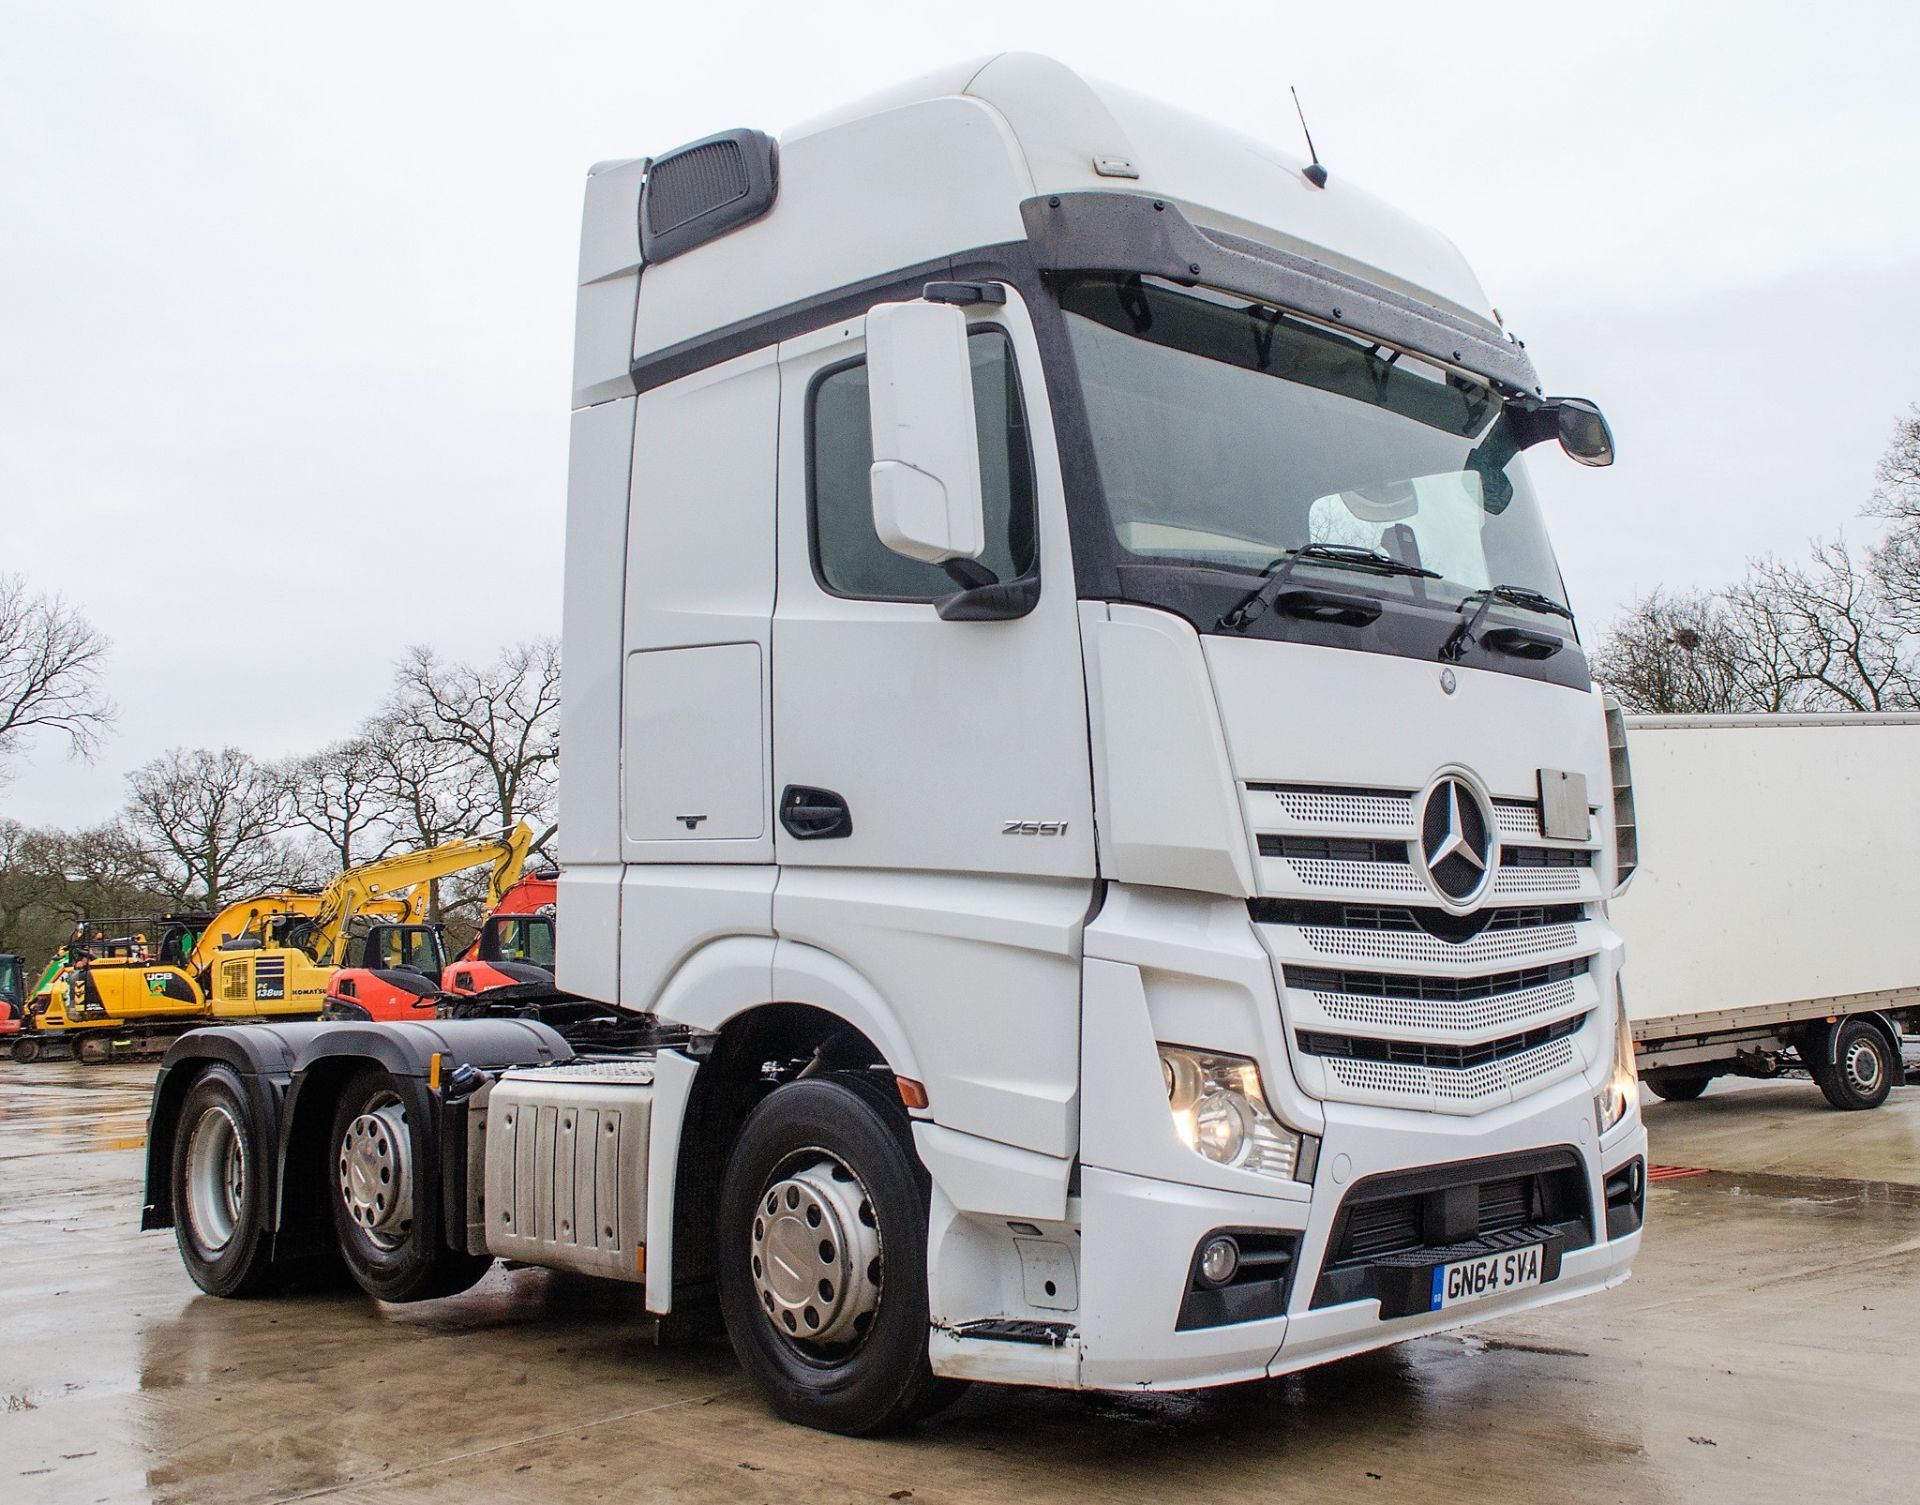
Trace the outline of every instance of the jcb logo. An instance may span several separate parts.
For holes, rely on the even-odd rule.
[[[1064,836],[1068,828],[1068,821],[1011,820],[1003,823],[1002,835],[1043,836]]]

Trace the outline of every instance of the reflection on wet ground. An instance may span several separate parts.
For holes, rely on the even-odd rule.
[[[635,1292],[539,1271],[498,1269],[466,1297],[385,1310],[346,1293],[278,1302],[215,1302],[186,1282],[168,1235],[137,1233],[147,1068],[64,1065],[0,1066],[0,1500],[653,1501],[1084,1499],[1162,1505],[1189,1499],[1580,1502],[1908,1500],[1920,1458],[1914,1425],[1920,1380],[1920,1088],[1875,1114],[1833,1115],[1804,1084],[1717,1088],[1699,1103],[1652,1108],[1656,1160],[1711,1172],[1654,1186],[1650,1237],[1634,1281],[1604,1296],[1256,1385],[1167,1395],[1080,1395],[980,1386],[909,1438],[857,1442],[785,1427],[766,1414],[718,1338],[659,1343]]]

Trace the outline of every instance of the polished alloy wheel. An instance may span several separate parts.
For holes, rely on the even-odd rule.
[[[188,1145],[185,1183],[188,1218],[194,1234],[209,1255],[218,1255],[231,1242],[244,1205],[246,1186],[246,1163],[240,1128],[231,1112],[224,1106],[212,1106],[202,1113],[195,1125]]]
[[[380,1248],[395,1249],[404,1241],[412,1227],[411,1138],[405,1108],[396,1096],[388,1095],[374,1100],[348,1124],[337,1153],[338,1186],[349,1216]]]
[[[880,1302],[883,1274],[880,1237],[873,1202],[857,1176],[835,1156],[813,1150],[797,1158],[764,1189],[750,1229],[753,1289],[776,1332],[805,1354],[857,1344],[868,1331]]]

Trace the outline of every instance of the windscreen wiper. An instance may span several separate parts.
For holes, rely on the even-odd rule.
[[[1440,572],[1402,561],[1380,549],[1325,542],[1315,542],[1287,552],[1269,563],[1262,572],[1266,577],[1260,586],[1222,616],[1215,629],[1243,632],[1269,610],[1294,568],[1303,560],[1389,575],[1435,579],[1442,578]]]
[[[1470,603],[1479,602],[1471,618],[1458,625],[1439,651],[1442,658],[1457,661],[1474,645],[1488,611],[1495,602],[1556,616],[1573,623],[1575,614],[1566,606],[1544,594],[1526,587],[1507,584],[1497,584],[1467,595],[1457,609],[1464,614]],[[1559,639],[1521,629],[1494,629],[1503,635],[1502,642],[1489,644],[1519,657],[1543,658],[1552,656],[1562,646]]]

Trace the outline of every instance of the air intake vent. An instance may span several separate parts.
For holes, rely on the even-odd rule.
[[[643,261],[658,264],[763,216],[772,206],[777,192],[778,156],[776,143],[763,132],[735,129],[677,149],[657,158],[649,167],[639,209]]]
[[[1615,882],[1624,884],[1638,865],[1637,828],[1624,712],[1619,702],[1609,695],[1606,700],[1606,717],[1614,814],[1614,828],[1618,869]]]

